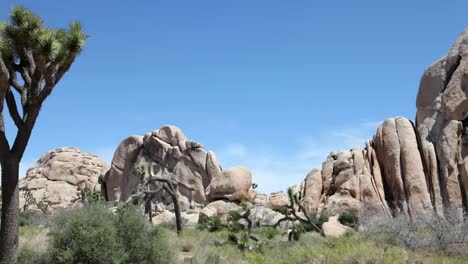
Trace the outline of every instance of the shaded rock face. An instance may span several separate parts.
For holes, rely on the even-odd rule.
[[[108,165],[98,157],[92,154],[82,152],[77,148],[61,148],[49,151],[40,158],[34,166],[27,171],[25,178],[21,179],[19,184],[20,192],[20,209],[25,204],[24,193],[30,191],[37,203],[41,201],[49,205],[49,209],[63,208],[70,207],[78,203],[81,196],[81,192],[91,192],[100,190],[100,185],[98,182],[99,177],[104,175],[109,169]],[[29,209],[37,209],[35,205]]]
[[[211,201],[216,199],[243,200],[245,193],[245,187],[248,183],[247,195],[251,182],[251,176],[248,170],[239,172],[235,169],[223,171],[214,153],[207,150],[199,143],[189,140],[179,128],[172,126],[165,126],[143,136],[131,136],[121,142],[114,155],[109,173],[103,179],[103,189],[108,201],[126,201],[137,189],[138,185],[142,183],[143,178],[137,170],[142,164],[146,169],[145,174],[155,175],[166,169],[168,173],[175,175],[182,204],[184,211],[193,204],[206,204],[208,200],[206,196],[207,189]],[[239,194],[233,186],[233,181],[225,182],[222,177],[235,176],[232,180],[239,180],[242,184]],[[159,203],[168,204],[172,202],[162,190],[156,199]],[[208,188],[215,177],[213,188]]]
[[[427,175],[427,183],[433,207],[439,214],[443,214],[443,207],[452,206],[461,210],[466,205],[467,199],[466,191],[468,186],[467,174],[468,138],[467,121],[468,113],[467,86],[468,54],[468,30],[464,31],[453,46],[447,55],[438,60],[427,69],[422,77],[417,100],[417,110],[416,122],[421,141],[421,151]]]

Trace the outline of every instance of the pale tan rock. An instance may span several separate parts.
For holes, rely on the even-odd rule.
[[[206,195],[208,199],[212,201],[218,199],[227,199],[231,201],[250,201],[251,197],[249,191],[251,187],[252,183],[252,177],[251,173],[247,168],[241,167],[233,167],[224,171],[212,180],[207,191]]]
[[[235,203],[231,202],[228,202],[221,200],[210,203],[200,211],[199,216],[199,223],[203,223],[205,221],[209,218],[214,216],[218,216],[224,220],[227,214],[232,211],[240,211],[241,207]]]
[[[173,177],[178,183],[178,190],[184,205],[184,209],[189,209],[194,204],[203,204],[207,202],[205,192],[213,177],[221,174],[222,170],[213,152],[208,151],[199,143],[189,140],[179,128],[172,126],[166,126],[147,134],[143,137],[139,136],[133,136],[126,139],[120,144],[115,153],[110,172],[103,180],[103,185],[107,191],[108,201],[127,201],[148,176],[157,174],[161,177]],[[172,202],[170,198],[163,190],[154,197],[158,202],[168,205]],[[151,190],[159,190],[162,184],[156,183],[151,186]],[[144,176],[140,175],[139,168],[143,168]]]
[[[274,210],[278,210],[284,207],[287,207],[289,204],[290,203],[288,193],[282,192],[275,192],[277,193],[272,193],[269,197],[269,199],[267,203],[267,207]]]
[[[257,194],[254,199],[253,201],[252,199],[252,204],[256,206],[267,206],[267,203],[269,199],[269,195],[268,194],[258,193]]]
[[[329,217],[328,221],[322,225],[322,229],[326,237],[339,237],[345,234],[350,228],[341,224],[338,220],[338,217],[334,216],[333,217]]]
[[[316,213],[319,206],[321,194],[322,194],[322,175],[320,170],[314,169],[306,176],[304,187],[303,204],[305,208],[307,214],[311,214]]]
[[[159,225],[163,224],[168,225],[174,225],[176,224],[176,220],[175,213],[168,211],[164,211],[152,217],[152,223],[155,225]],[[182,226],[186,228],[193,228],[197,226],[199,216],[197,212],[181,212],[181,218]]]
[[[28,170],[25,177],[21,179],[19,184],[20,192],[20,206],[22,209],[25,202],[24,194],[29,191],[37,202],[41,201],[48,204],[50,209],[65,208],[73,206],[80,200],[82,192],[89,192],[100,191],[100,186],[98,182],[98,178],[106,173],[109,167],[103,160],[93,154],[82,152],[77,148],[61,148],[49,151],[41,157],[33,167]],[[34,204],[30,209],[38,209]]]

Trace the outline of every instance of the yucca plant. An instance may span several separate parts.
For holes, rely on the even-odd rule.
[[[19,205],[19,192],[18,187],[19,165],[31,136],[32,131],[44,102],[71,66],[84,47],[86,36],[79,22],[72,22],[67,29],[54,29],[46,26],[41,18],[26,8],[18,6],[12,8],[9,20],[0,22],[0,161],[2,169],[2,192],[3,202],[0,235],[0,263],[14,263],[16,259],[18,243]],[[5,101],[10,116],[17,129],[15,137],[7,137],[4,121],[4,103]],[[9,142],[8,138],[14,138],[13,142]]]

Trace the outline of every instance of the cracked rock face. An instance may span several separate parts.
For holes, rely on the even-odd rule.
[[[205,149],[201,144],[188,139],[180,129],[174,126],[165,126],[143,136],[131,136],[121,142],[114,155],[109,173],[103,179],[103,190],[108,201],[125,201],[136,192],[143,179],[137,171],[137,167],[143,164],[149,169],[144,173],[154,175],[159,172],[166,170],[176,177],[183,211],[199,204],[205,204],[210,201],[221,199],[227,199],[233,201],[251,200],[251,172],[247,169],[238,167],[223,171],[214,153]],[[162,189],[155,201],[167,205],[172,202]],[[156,185],[151,187],[157,189]]]
[[[26,177],[21,179],[19,184],[20,192],[20,208],[22,208],[25,202],[24,195],[25,191],[30,191],[36,202],[42,201],[48,204],[50,209],[63,208],[74,206],[79,202],[80,196],[82,191],[100,191],[100,185],[98,182],[98,178],[106,173],[110,167],[101,159],[93,154],[81,152],[78,148],[60,148],[49,151],[40,158],[34,166],[27,171]],[[29,209],[38,209],[34,205]]]
[[[448,208],[457,210],[461,216],[468,207],[468,28],[460,36],[447,55],[438,60],[425,71],[420,84],[417,100],[417,108],[416,125],[404,117],[389,118],[379,127],[373,140],[367,142],[363,150],[358,148],[331,154],[323,164],[320,179],[318,170],[314,170],[307,176],[303,196],[303,202],[309,213],[322,212],[332,215],[344,211],[360,214],[366,209],[371,209],[373,214],[404,215],[415,217],[433,212],[442,216]]]

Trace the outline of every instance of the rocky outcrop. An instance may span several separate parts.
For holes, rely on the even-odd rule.
[[[21,179],[19,184],[20,192],[20,208],[23,208],[25,201],[24,196],[26,192],[30,192],[36,201],[46,203],[49,209],[64,208],[73,206],[79,203],[82,192],[91,192],[100,190],[100,186],[98,182],[98,178],[106,173],[110,167],[101,159],[93,154],[81,152],[78,148],[61,148],[49,151],[40,158],[33,167],[28,170],[25,177]],[[37,209],[37,205],[32,205],[29,209]]]
[[[179,184],[179,192],[187,204],[195,203],[202,204],[206,202],[205,190],[213,178],[222,172],[221,168],[214,154],[206,150],[201,144],[189,140],[179,128],[172,126],[166,126],[142,136],[131,136],[121,142],[114,155],[109,173],[103,179],[104,187],[109,201],[125,201],[137,190],[137,186],[142,183],[142,176],[138,170],[139,165],[150,169],[145,173],[155,173],[164,169],[176,176],[176,180]],[[162,190],[158,201],[165,203],[171,203]]]
[[[468,110],[467,89],[466,85],[468,65],[468,31],[463,32],[447,55],[438,60],[427,69],[422,77],[417,100],[417,110],[416,122],[421,141],[421,152],[426,169],[428,186],[433,206],[439,214],[443,214],[443,207],[452,206],[461,210],[466,203],[467,199],[466,189],[468,183],[466,170],[468,151],[467,144],[468,140],[467,125]]]
[[[318,170],[313,170],[306,178],[303,196],[303,203],[308,213],[325,213],[331,215],[346,211],[356,214],[369,210],[374,214],[418,216],[433,213],[443,215],[446,209],[457,209],[461,216],[467,208],[468,196],[467,192],[468,184],[468,33],[465,29],[448,54],[430,66],[425,72],[421,80],[417,101],[416,125],[406,118],[398,117],[386,120],[378,129],[373,139],[367,142],[364,149],[357,148],[337,153],[331,153],[323,164],[320,179]],[[321,197],[317,199],[319,192]]]
[[[249,201],[254,198],[251,188],[251,173],[247,168],[237,167],[223,171],[214,153],[207,150],[199,143],[189,140],[179,128],[172,126],[165,126],[143,136],[131,136],[121,142],[114,155],[109,173],[102,180],[103,191],[108,201],[127,201],[131,195],[135,193],[145,177],[149,175],[159,175],[164,178],[174,176],[178,186],[179,197],[183,211],[216,200],[222,199],[239,202],[244,201]],[[154,202],[170,205],[172,201],[166,193],[161,189]],[[159,187],[155,183],[151,188],[155,190]]]

